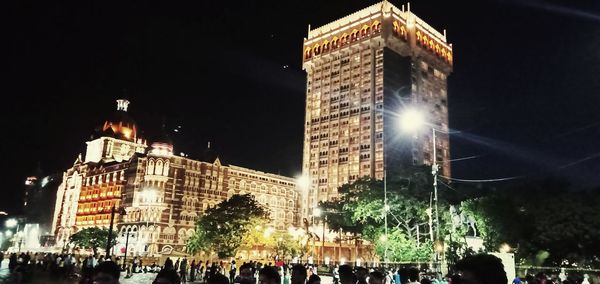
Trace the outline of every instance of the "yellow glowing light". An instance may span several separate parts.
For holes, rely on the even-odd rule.
[[[501,244],[501,245],[499,249],[499,252],[503,253],[507,253],[511,251],[512,249],[509,244],[505,243]]]

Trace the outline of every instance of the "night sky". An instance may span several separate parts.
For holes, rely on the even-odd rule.
[[[147,138],[157,133],[164,118],[169,131],[181,125],[181,132],[171,132],[177,151],[199,157],[210,140],[223,162],[291,176],[300,174],[303,136],[305,75],[301,67],[302,43],[308,24],[317,27],[373,4],[377,1],[197,1],[192,5],[173,5],[155,6],[139,1],[116,4],[42,1],[36,4],[18,0],[10,8],[3,35],[5,79],[3,86],[4,108],[0,113],[3,127],[3,181],[0,210],[16,211],[25,177],[34,172],[39,162],[45,173],[61,172],[70,167],[92,133],[116,107],[115,99],[126,93],[131,102],[130,112]],[[412,11],[438,30],[448,29],[448,38],[454,48],[454,72],[449,78],[450,128],[463,132],[451,138],[452,158],[479,157],[453,163],[453,177],[469,179],[550,176],[565,178],[582,187],[600,185],[600,8],[592,2],[511,0],[483,1],[419,1],[411,3]],[[398,7],[406,2],[392,1]]]

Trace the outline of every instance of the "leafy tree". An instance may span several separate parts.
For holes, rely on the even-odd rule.
[[[384,181],[364,177],[350,184],[342,185],[338,190],[339,198],[334,200],[320,203],[327,217],[327,223],[330,229],[351,232],[355,238],[363,238],[375,244],[378,254],[382,257],[387,242],[389,260],[406,261],[418,261],[431,258],[432,245],[424,235],[417,237],[417,227],[428,223],[427,209],[429,208],[431,192],[431,174],[428,167],[415,167],[394,176],[387,181],[388,212],[384,212]],[[388,226],[388,236],[387,240],[380,238],[385,228],[385,214],[387,214]],[[444,204],[443,202],[439,212],[443,212]],[[448,218],[442,218],[442,222]]]
[[[101,228],[94,227],[83,229],[70,236],[70,242],[76,246],[81,248],[92,249],[94,254],[98,253],[97,252],[98,248],[105,248],[107,243],[109,230]],[[117,233],[113,231],[111,241],[111,247],[115,246],[117,242],[116,237]]]
[[[378,255],[382,256],[385,255],[386,244],[388,252],[387,255],[389,261],[396,262],[423,262],[431,260],[431,256],[433,251],[433,245],[430,240],[426,240],[418,246],[415,240],[407,237],[401,229],[397,228],[394,228],[388,231],[387,238],[383,238],[384,234],[385,233],[381,232],[379,240],[374,244]]]
[[[220,258],[230,257],[234,256],[238,248],[244,244],[244,240],[248,241],[247,236],[259,224],[263,224],[269,221],[269,214],[268,210],[258,203],[250,193],[244,195],[235,195],[211,208],[207,209],[201,217],[196,222],[196,233],[187,241],[187,248],[188,252],[193,253],[200,251],[215,251]]]
[[[268,246],[282,259],[290,259],[297,255],[300,255],[302,251],[300,245],[298,241],[293,239],[291,235],[286,232],[274,232],[269,238],[273,241]]]
[[[564,182],[553,180],[545,180],[513,185],[502,190],[498,190],[482,197],[465,202],[467,209],[475,213],[477,223],[484,238],[487,249],[495,252],[502,243],[507,243],[513,248],[519,262],[534,265],[574,265],[583,266],[598,265],[600,261],[600,246],[596,240],[600,239],[600,213],[597,209],[597,205],[600,201],[600,193],[596,191],[577,191],[572,189]]]

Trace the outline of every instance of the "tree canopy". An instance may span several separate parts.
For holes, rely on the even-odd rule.
[[[70,236],[70,243],[71,243],[78,247],[88,249],[92,249],[95,255],[98,248],[105,248],[107,243],[109,230],[101,228],[96,227],[92,227],[83,229]],[[115,246],[117,242],[116,239],[116,232],[112,232],[111,247]]]
[[[411,170],[395,176],[387,180],[387,187],[388,211],[384,212],[384,181],[366,177],[349,184],[342,185],[338,190],[339,197],[333,200],[319,203],[327,217],[327,223],[330,229],[348,232],[357,238],[362,238],[374,244],[379,256],[383,257],[387,246],[388,261],[422,261],[431,258],[432,245],[427,234],[429,217],[427,213],[430,204],[431,178],[430,170],[426,167],[416,167]],[[385,237],[385,214],[387,214],[388,224],[388,235]]]
[[[570,265],[587,266],[600,264],[600,246],[596,240],[600,239],[600,211],[596,210],[600,200],[600,193],[596,191],[577,191],[570,188],[566,183],[554,180],[545,180],[513,185],[506,189],[494,191],[482,197],[464,202],[467,208],[475,213],[477,223],[484,238],[487,249],[495,252],[503,243],[510,244],[519,261],[524,264],[539,265]]]
[[[248,237],[253,230],[269,221],[269,211],[257,202],[251,194],[235,195],[211,208],[207,209],[204,213],[196,222],[196,228],[195,233],[187,242],[187,252],[194,253],[201,251],[215,251],[220,258],[230,257],[234,256],[239,247],[250,241]]]

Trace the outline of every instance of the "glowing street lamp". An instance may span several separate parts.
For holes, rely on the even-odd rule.
[[[308,176],[304,175],[297,178],[297,183],[298,187],[304,191],[306,191],[309,189],[310,185],[310,179]]]
[[[426,123],[423,114],[419,110],[415,109],[407,109],[401,114],[400,119],[400,128],[404,131],[413,133],[417,131],[423,127]]]
[[[511,251],[511,249],[512,249],[510,245],[506,243],[504,243],[500,245],[499,252],[503,253],[507,253]]]
[[[7,238],[11,237],[13,233],[11,232],[13,231],[7,230],[6,229],[5,234]]]
[[[321,209],[317,207],[318,208],[313,209],[313,216],[317,217],[321,217],[322,213],[322,210]]]
[[[12,218],[5,221],[5,226],[8,228],[13,228],[17,226],[18,225],[18,221],[16,219]]]
[[[435,239],[439,241],[439,230],[440,224],[439,224],[438,201],[437,176],[438,177],[439,166],[437,162],[436,135],[436,131],[435,127],[431,126],[425,121],[423,113],[417,109],[408,108],[404,110],[400,117],[400,124],[401,130],[407,132],[411,133],[415,133],[424,126],[431,127],[432,135],[432,153],[433,151],[432,164],[433,185],[434,193],[434,201],[435,227]],[[436,251],[436,258],[440,259],[439,258],[439,252]]]

